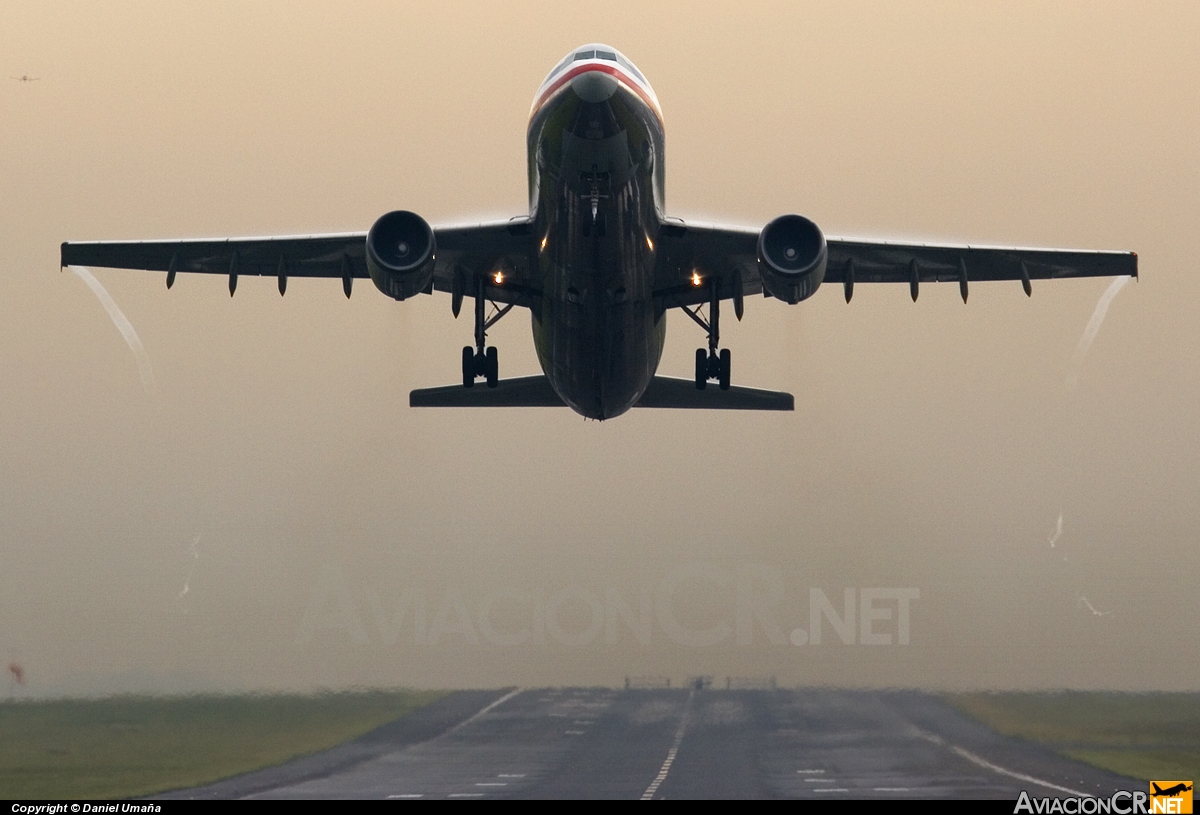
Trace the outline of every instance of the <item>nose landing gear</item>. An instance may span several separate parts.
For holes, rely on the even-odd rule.
[[[598,237],[604,237],[606,233],[606,221],[603,213],[600,209],[600,200],[609,198],[609,194],[600,192],[603,184],[607,190],[610,179],[609,173],[599,171],[597,164],[593,164],[590,172],[581,173],[581,181],[588,185],[589,191],[587,198],[590,204],[590,211],[591,219],[583,221],[583,232],[585,237],[590,237],[594,228]]]

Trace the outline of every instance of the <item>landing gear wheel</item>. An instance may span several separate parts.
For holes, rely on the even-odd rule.
[[[462,365],[463,387],[470,388],[473,386],[475,377],[475,358],[474,349],[470,346],[465,346],[462,351]]]
[[[708,357],[706,349],[700,348],[696,352],[695,361],[695,385],[698,390],[705,390],[708,378]]]
[[[487,387],[494,388],[498,386],[498,352],[495,346],[486,348],[485,366]]]
[[[719,357],[719,368],[718,377],[719,387],[722,391],[730,389],[731,370],[731,353],[729,349],[721,349]]]

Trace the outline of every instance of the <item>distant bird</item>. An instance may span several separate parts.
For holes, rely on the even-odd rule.
[[[12,662],[8,665],[8,669],[16,684],[24,686],[25,682],[25,677],[23,669],[17,662]]]
[[[20,76],[13,76],[9,78],[21,82],[29,82],[38,81],[41,79],[38,77],[32,77],[28,75],[24,75]]]

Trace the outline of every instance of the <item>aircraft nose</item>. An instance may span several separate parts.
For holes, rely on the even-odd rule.
[[[606,101],[614,94],[617,88],[617,81],[609,74],[596,70],[590,70],[576,76],[572,81],[572,87],[576,94],[586,102],[591,103],[597,103]]]

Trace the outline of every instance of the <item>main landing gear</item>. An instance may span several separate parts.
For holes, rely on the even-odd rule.
[[[704,390],[708,380],[717,380],[720,390],[728,390],[730,386],[731,354],[730,349],[722,349],[719,353],[699,347],[696,352],[695,380],[697,389]]]
[[[465,346],[462,350],[462,364],[463,386],[467,388],[473,387],[477,378],[485,378],[487,387],[496,388],[499,380],[498,371],[498,352],[496,347],[486,347],[486,331],[512,309],[514,304],[510,303],[501,308],[493,303],[494,313],[489,317],[485,317],[485,279],[479,276],[476,281],[475,304],[475,347]]]
[[[486,378],[487,386],[493,388],[498,385],[498,355],[497,350],[494,346],[478,351],[471,346],[465,346],[462,351],[463,386],[468,388],[473,387],[476,378],[481,377]]]
[[[730,389],[731,365],[731,353],[729,349],[722,349],[718,352],[719,335],[720,298],[718,289],[719,279],[715,277],[710,282],[710,296],[708,320],[701,316],[699,306],[692,310],[684,306],[683,310],[708,333],[708,349],[700,348],[696,350],[695,363],[695,385],[698,390],[704,390],[710,380],[716,380],[721,391]]]

